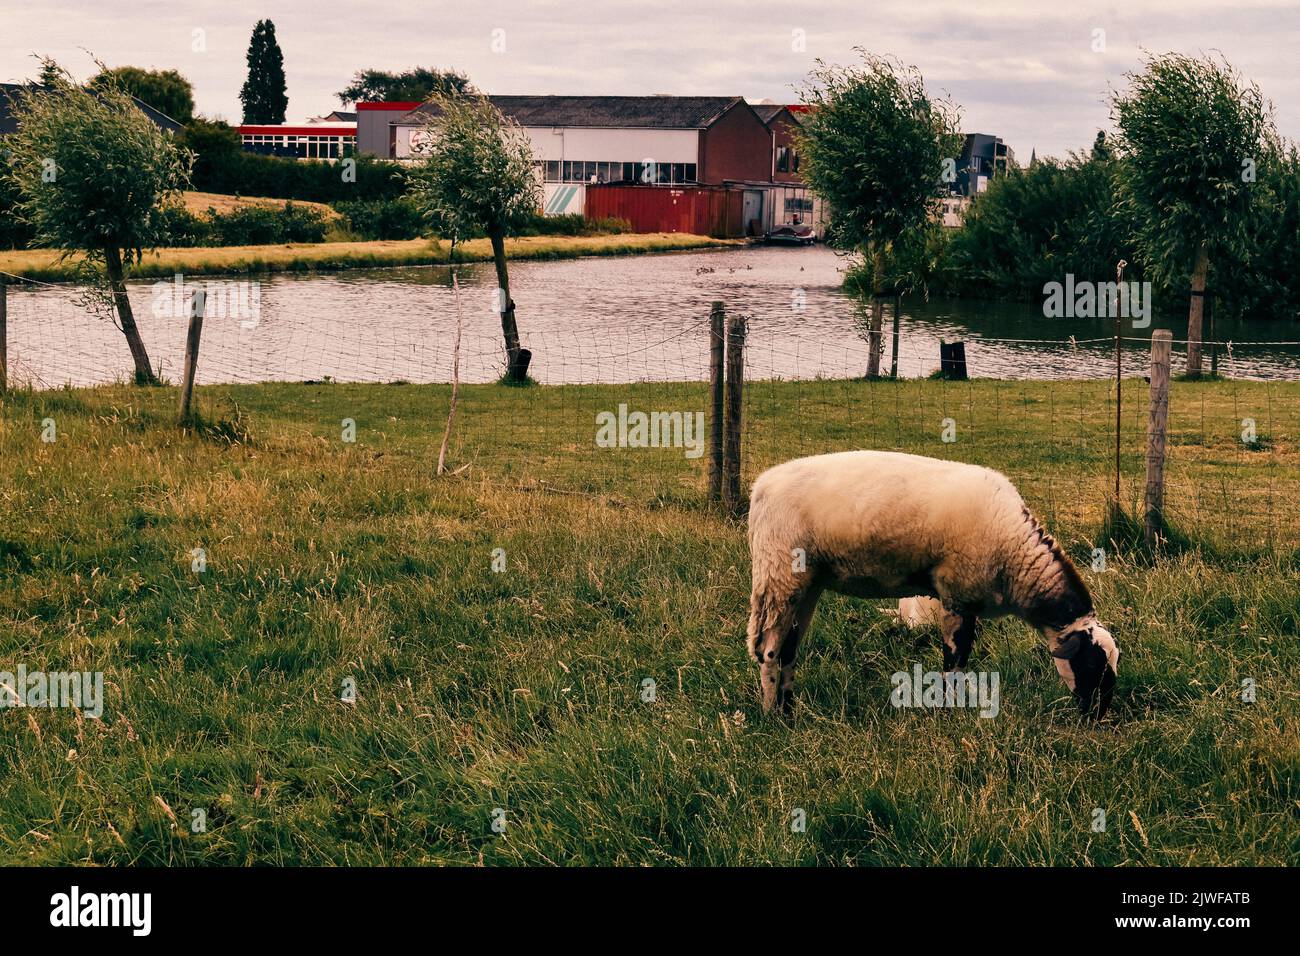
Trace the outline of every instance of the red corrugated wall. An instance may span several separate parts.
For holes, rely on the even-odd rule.
[[[628,220],[635,232],[688,233],[718,237],[743,236],[743,227],[741,223],[741,196],[739,191],[713,187],[689,186],[678,187],[611,185],[593,185],[586,188],[585,215],[588,220],[616,217]]]

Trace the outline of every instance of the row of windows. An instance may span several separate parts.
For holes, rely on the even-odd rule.
[[[794,148],[785,146],[778,146],[776,150],[776,171],[783,173],[797,173],[799,169],[799,154]]]
[[[250,151],[285,156],[296,156],[300,158],[333,159],[353,155],[356,137],[304,135],[245,134],[242,138],[243,146]]]
[[[693,183],[697,181],[697,165],[693,163],[657,163],[651,160],[629,162],[545,161],[544,178],[546,182],[591,183],[635,182],[664,184]]]

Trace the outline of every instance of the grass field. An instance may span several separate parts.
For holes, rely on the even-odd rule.
[[[0,670],[103,670],[108,696],[101,721],[50,708],[0,710],[0,845],[10,863],[285,864],[1288,864],[1300,859],[1300,562],[1297,538],[1299,384],[1174,383],[1170,467],[1172,512],[1193,543],[1155,560],[1099,538],[1112,451],[1106,383],[753,383],[749,387],[746,478],[778,459],[832,448],[886,446],[1002,467],[1075,556],[1106,547],[1106,571],[1082,570],[1123,650],[1115,708],[1102,726],[1082,725],[1046,654],[1025,624],[998,620],[978,640],[973,666],[1001,674],[1001,714],[892,708],[890,674],[939,667],[938,634],[906,632],[870,603],[828,595],[806,642],[792,723],[760,717],[754,668],[743,652],[749,569],[742,527],[705,506],[703,464],[673,449],[595,450],[593,412],[617,407],[703,409],[705,388],[695,384],[464,389],[449,478],[431,477],[446,410],[446,386],[321,384],[200,388],[205,427],[184,435],[173,425],[175,389],[118,387],[9,395],[0,418]],[[1140,489],[1145,408],[1126,397],[1125,495]],[[1243,450],[1238,421],[1258,414],[1260,443]],[[957,422],[957,443],[940,443],[941,418]],[[356,420],[356,443],[341,441],[342,419]],[[192,571],[193,548],[206,550],[206,571]],[[1246,678],[1259,688],[1254,704],[1240,700]],[[57,441],[41,442],[44,419],[54,419]],[[190,832],[195,809],[206,815],[206,832]]]
[[[280,245],[183,248],[165,248],[146,253],[141,262],[128,268],[127,278],[169,277],[175,274],[201,275],[264,272],[333,270],[349,268],[439,264],[449,262],[450,243],[438,240],[418,239],[284,244]],[[743,240],[730,240],[675,233],[649,233],[584,236],[545,236],[521,237],[505,240],[509,259],[540,259],[606,255],[629,255],[743,244]],[[57,251],[44,249],[0,251],[0,271],[40,281],[72,281],[77,257],[60,262]],[[475,239],[456,245],[457,261],[488,261],[493,257],[488,239]]]
[[[247,197],[187,190],[181,193],[181,204],[188,212],[205,217],[211,209],[222,215],[246,208],[256,206],[282,209],[288,204],[313,210],[329,221],[340,218],[340,214],[327,204],[300,200],[290,200],[260,197]]]

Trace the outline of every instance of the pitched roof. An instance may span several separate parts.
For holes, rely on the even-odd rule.
[[[16,132],[18,124],[10,105],[11,99],[21,95],[24,90],[30,88],[31,84],[24,85],[5,83],[0,83],[0,136]],[[174,132],[182,129],[182,124],[136,97],[132,96],[133,103],[151,120],[164,131]]]
[[[538,127],[564,127],[700,129],[709,127],[734,105],[745,101],[739,96],[577,96],[555,95],[493,95],[488,98],[501,112],[523,126]],[[394,121],[400,125],[422,124],[429,115],[436,115],[436,107],[425,103]]]
[[[751,104],[753,110],[765,124],[770,126],[774,119],[783,113],[787,114],[789,120],[797,125],[802,124],[801,114],[792,106],[783,104]]]

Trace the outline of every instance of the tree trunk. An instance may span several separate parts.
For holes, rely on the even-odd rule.
[[[510,294],[509,281],[504,246],[504,233],[498,230],[489,232],[497,276],[501,323],[507,355],[507,380],[518,384],[526,381],[528,366],[531,359],[531,351],[521,348],[515,316],[515,304]]]
[[[1187,374],[1189,378],[1199,378],[1202,370],[1202,335],[1204,308],[1204,295],[1209,263],[1207,246],[1203,241],[1198,249],[1191,281],[1191,292],[1188,329]]]
[[[134,362],[136,383],[151,385],[159,382],[153,372],[147,352],[136,325],[124,282],[123,263],[120,252],[116,247],[104,249],[106,270],[121,328],[126,338]]]
[[[867,377],[873,379],[878,377],[883,349],[882,335],[883,305],[881,296],[883,290],[885,266],[883,249],[877,242],[873,247],[872,257],[873,265],[873,292],[872,311],[869,332],[869,351]]]

